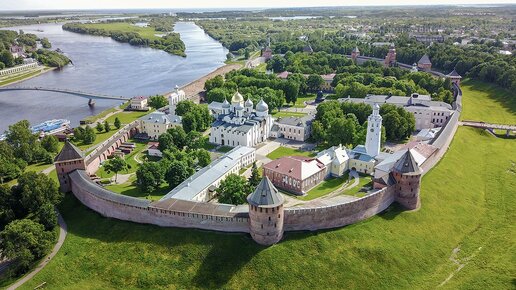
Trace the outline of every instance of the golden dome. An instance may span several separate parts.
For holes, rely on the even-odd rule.
[[[231,103],[234,104],[239,103],[243,103],[244,101],[244,99],[242,95],[237,91],[233,96],[231,100]]]

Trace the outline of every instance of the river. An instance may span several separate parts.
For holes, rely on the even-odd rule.
[[[15,85],[59,88],[120,96],[154,95],[171,91],[175,85],[183,85],[197,79],[223,65],[228,51],[218,42],[210,37],[199,27],[191,22],[177,22],[174,28],[185,44],[187,57],[175,56],[159,50],[133,46],[115,41],[107,37],[92,36],[63,31],[60,24],[44,24],[7,28],[36,34],[41,37],[47,37],[55,49],[59,48],[75,63],[60,70],[55,70]],[[68,94],[34,91],[14,91],[9,92],[0,92],[0,132],[6,130],[10,124],[26,119],[35,124],[50,119],[69,119],[74,127],[85,117],[117,105],[121,101],[107,100],[97,100],[93,109],[87,105],[88,99]]]

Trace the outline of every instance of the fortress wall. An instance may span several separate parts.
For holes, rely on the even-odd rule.
[[[366,219],[379,213],[386,209],[394,200],[395,196],[394,191],[394,187],[387,187],[367,196],[357,200],[341,204],[324,207],[314,208],[286,208],[284,226],[285,231],[311,230],[310,231],[340,227],[354,223]]]
[[[132,222],[159,225],[157,226],[172,227],[193,228],[229,232],[249,232],[249,218],[246,216],[239,217],[221,216],[203,213],[187,212],[183,211],[159,209],[151,206],[149,201],[125,196],[113,193],[93,183],[87,176],[85,171],[79,170],[70,173],[72,192],[82,204],[104,216]]]

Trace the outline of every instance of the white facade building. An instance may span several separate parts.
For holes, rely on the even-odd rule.
[[[141,132],[147,134],[150,139],[157,140],[160,135],[164,133],[175,124],[171,120],[170,116],[164,113],[160,112],[153,112],[144,116],[139,119]]]
[[[172,116],[176,116],[175,111],[176,107],[179,102],[188,99],[186,98],[186,94],[182,89],[181,91],[177,85],[175,87],[175,91],[168,96],[169,104],[169,114]]]
[[[365,103],[370,105],[379,104],[380,106],[383,104],[392,104],[403,108],[414,115],[415,119],[415,126],[417,131],[424,129],[439,127],[443,127],[447,121],[454,112],[451,105],[441,101],[432,101],[430,95],[422,95],[414,94],[410,97],[381,95],[369,95],[364,98],[343,98],[338,101],[344,102]]]
[[[148,98],[143,96],[135,96],[137,97],[133,97],[130,101],[130,108],[131,110],[142,111],[147,111],[149,110],[148,103]]]
[[[183,200],[188,200],[193,201],[204,202],[208,201],[214,197],[216,188],[220,185],[220,182],[226,178],[229,174],[239,174],[239,170],[250,165],[255,161],[255,149],[249,147],[239,146],[220,157],[209,165],[203,168],[184,181],[163,197],[161,200],[172,198]]]
[[[231,104],[226,100],[222,103],[212,102],[209,107],[214,113],[216,120],[212,125],[209,141],[212,143],[227,146],[245,146],[252,147],[266,140],[270,135],[271,129],[273,125],[273,120],[271,115],[269,114],[268,105],[262,100],[257,104],[255,109],[253,109],[253,102],[249,99],[244,102],[243,96],[237,91],[233,96],[231,100]]]

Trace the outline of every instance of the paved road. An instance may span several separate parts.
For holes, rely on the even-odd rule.
[[[67,234],[67,225],[62,217],[58,212],[58,223],[60,228],[58,241],[57,242],[52,250],[52,252],[46,256],[34,270],[15,283],[8,287],[7,290],[12,290],[16,289],[21,286],[26,282],[31,279],[46,266],[57,253],[60,249],[64,242]]]

